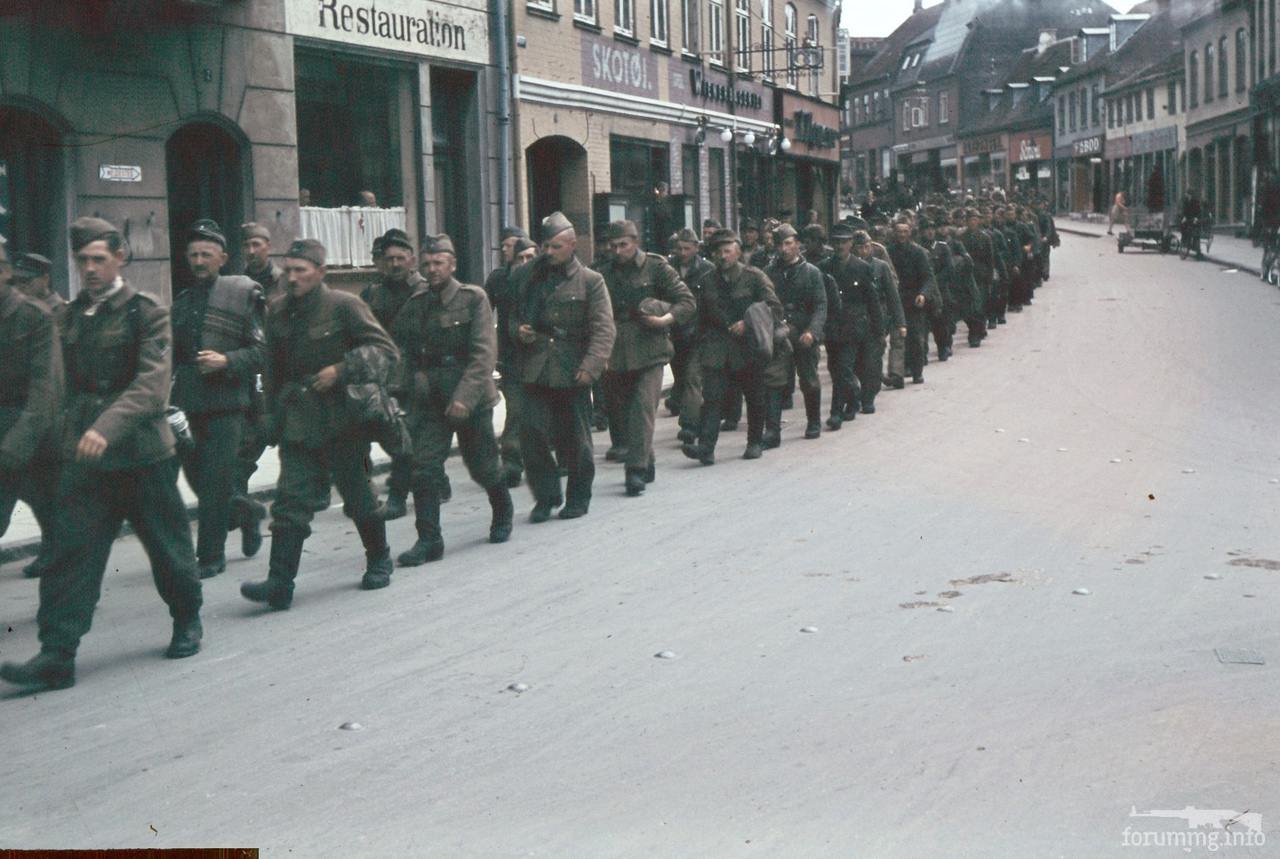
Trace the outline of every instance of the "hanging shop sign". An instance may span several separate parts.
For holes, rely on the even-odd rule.
[[[802,155],[838,161],[839,129],[839,112],[834,106],[815,100],[802,98],[781,92],[781,116],[784,132],[792,142],[791,155]]]
[[[614,40],[584,34],[580,40],[581,74],[583,83],[592,87],[639,96],[657,97],[659,82],[656,57],[651,51],[627,45]]]
[[[437,58],[453,59],[479,64],[489,63],[488,14],[484,3],[446,3],[433,0],[285,0],[286,28],[291,35]]]
[[[991,135],[984,137],[971,139],[962,141],[961,145],[966,156],[974,156],[1002,152],[1006,149],[1005,135]]]
[[[1074,141],[1071,148],[1071,154],[1075,157],[1089,157],[1099,155],[1103,152],[1104,137],[1100,135],[1080,140]]]

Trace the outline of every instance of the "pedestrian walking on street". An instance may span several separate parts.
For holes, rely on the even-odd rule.
[[[463,461],[472,479],[487,492],[492,512],[489,539],[492,543],[506,542],[512,530],[514,508],[502,467],[493,425],[493,408],[499,398],[493,378],[497,357],[497,340],[490,305],[482,287],[459,283],[454,277],[457,263],[453,243],[447,234],[427,238],[421,252],[422,282],[397,316],[392,334],[402,351],[412,449],[411,483],[418,540],[397,559],[400,566],[414,566],[442,558],[445,546],[440,525],[440,497],[446,461],[456,434]]]
[[[817,439],[821,434],[821,385],[819,377],[819,350],[827,317],[827,292],[823,273],[814,265],[806,261],[797,231],[790,225],[785,223],[775,231],[776,257],[765,271],[782,306],[787,333],[786,341],[775,346],[775,355],[764,373],[767,392],[765,426],[762,442],[765,449],[778,447],[781,443],[781,421],[785,385],[792,375],[798,376],[806,414],[805,439]]]
[[[49,570],[41,577],[37,619],[41,652],[24,664],[7,663],[0,667],[0,678],[23,687],[66,688],[75,682],[74,664],[80,641],[89,630],[113,544],[125,519],[130,522],[148,554],[157,590],[169,608],[174,630],[165,656],[185,658],[199,652],[203,635],[200,613],[202,594],[185,506],[177,488],[173,434],[165,416],[172,373],[171,327],[168,309],[132,287],[121,275],[126,259],[123,235],[114,225],[95,217],[83,217],[71,223],[68,235],[83,289],[69,306],[61,335],[66,391],[62,453],[64,460],[55,501],[53,555]]]
[[[608,290],[601,275],[583,266],[575,255],[577,236],[573,226],[563,214],[556,211],[541,223],[542,256],[513,273],[513,285],[518,297],[513,323],[526,410],[521,428],[521,444],[528,480],[536,502],[529,520],[535,523],[547,522],[553,510],[563,504],[560,519],[574,519],[588,514],[594,477],[591,388],[602,377],[616,334]],[[561,492],[559,472],[553,448],[568,472],[565,494]]]
[[[333,484],[343,499],[343,512],[355,523],[367,560],[360,586],[366,590],[389,586],[393,568],[385,528],[369,480],[370,424],[349,403],[347,385],[377,373],[357,373],[358,367],[386,368],[398,360],[398,351],[365,302],[352,295],[326,286],[326,250],[318,241],[307,239],[294,242],[284,256],[290,292],[270,308],[266,323],[265,385],[268,441],[279,445],[281,469],[272,514],[272,541],[267,579],[240,586],[243,597],[279,610],[290,608],[302,553],[314,514],[328,508]]]

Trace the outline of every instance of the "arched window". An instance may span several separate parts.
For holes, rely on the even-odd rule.
[[[797,76],[795,62],[795,54],[797,46],[797,33],[798,19],[796,7],[789,2],[784,9],[784,44],[787,66],[787,84],[793,88],[797,87]]]

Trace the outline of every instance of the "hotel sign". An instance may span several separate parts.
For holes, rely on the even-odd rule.
[[[286,28],[291,35],[437,58],[445,58],[480,64],[489,63],[488,14],[484,3],[463,3],[458,5],[430,0],[285,0]]]

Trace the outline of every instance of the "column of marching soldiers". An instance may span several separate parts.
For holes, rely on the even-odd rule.
[[[489,541],[508,541],[515,517],[510,489],[527,480],[533,496],[532,524],[587,515],[594,483],[593,429],[607,422],[611,443],[606,459],[624,464],[626,496],[640,496],[655,479],[653,435],[666,364],[675,376],[665,404],[679,419],[678,439],[687,458],[712,466],[722,432],[735,430],[746,410],[745,460],[778,446],[797,378],[805,415],[805,440],[823,434],[820,346],[825,347],[830,380],[827,431],[874,412],[880,389],[922,382],[932,333],[938,361],[947,361],[960,322],[973,349],[1013,312],[1031,303],[1058,238],[1044,204],[1019,205],[996,197],[953,210],[928,205],[873,224],[852,216],[832,226],[743,222],[742,235],[708,220],[701,236],[685,228],[670,238],[669,257],[643,251],[634,222],[610,223],[592,269],[579,262],[575,229],[560,212],[542,220],[535,243],[518,227],[502,231],[502,262],[482,287],[458,283],[451,237],[428,235],[418,249],[403,231],[392,229],[374,243],[379,279],[359,296],[326,285],[326,248],[312,239],[295,241],[275,265],[267,228],[243,224],[245,274],[226,277],[227,238],[213,220],[192,224],[184,249],[192,280],[168,309],[124,279],[128,248],[119,227],[97,217],[79,217],[68,229],[80,290],[69,304],[50,288],[50,261],[33,253],[0,254],[0,526],[20,498],[31,506],[43,533],[38,557],[23,572],[39,579],[38,654],[25,663],[4,663],[0,677],[19,686],[54,689],[73,685],[76,651],[92,620],[113,541],[127,519],[142,544],[174,626],[166,657],[185,658],[201,649],[202,580],[224,571],[228,532],[239,528],[244,556],[258,552],[265,510],[249,493],[248,480],[267,445],[278,447],[281,468],[270,514],[272,538],[266,579],[241,585],[242,596],[278,610],[289,609],[310,523],[336,486],[366,553],[362,589],[387,587],[393,570],[385,523],[414,509],[418,540],[398,558],[399,566],[419,565],[444,556],[439,509],[452,492],[444,467],[455,436],[468,474],[487,492],[492,510]],[[376,441],[391,457],[387,499],[379,504],[371,485],[370,449]],[[176,482],[179,466],[198,497],[196,541]],[[506,403],[505,426],[496,434],[493,410],[501,397]]]

